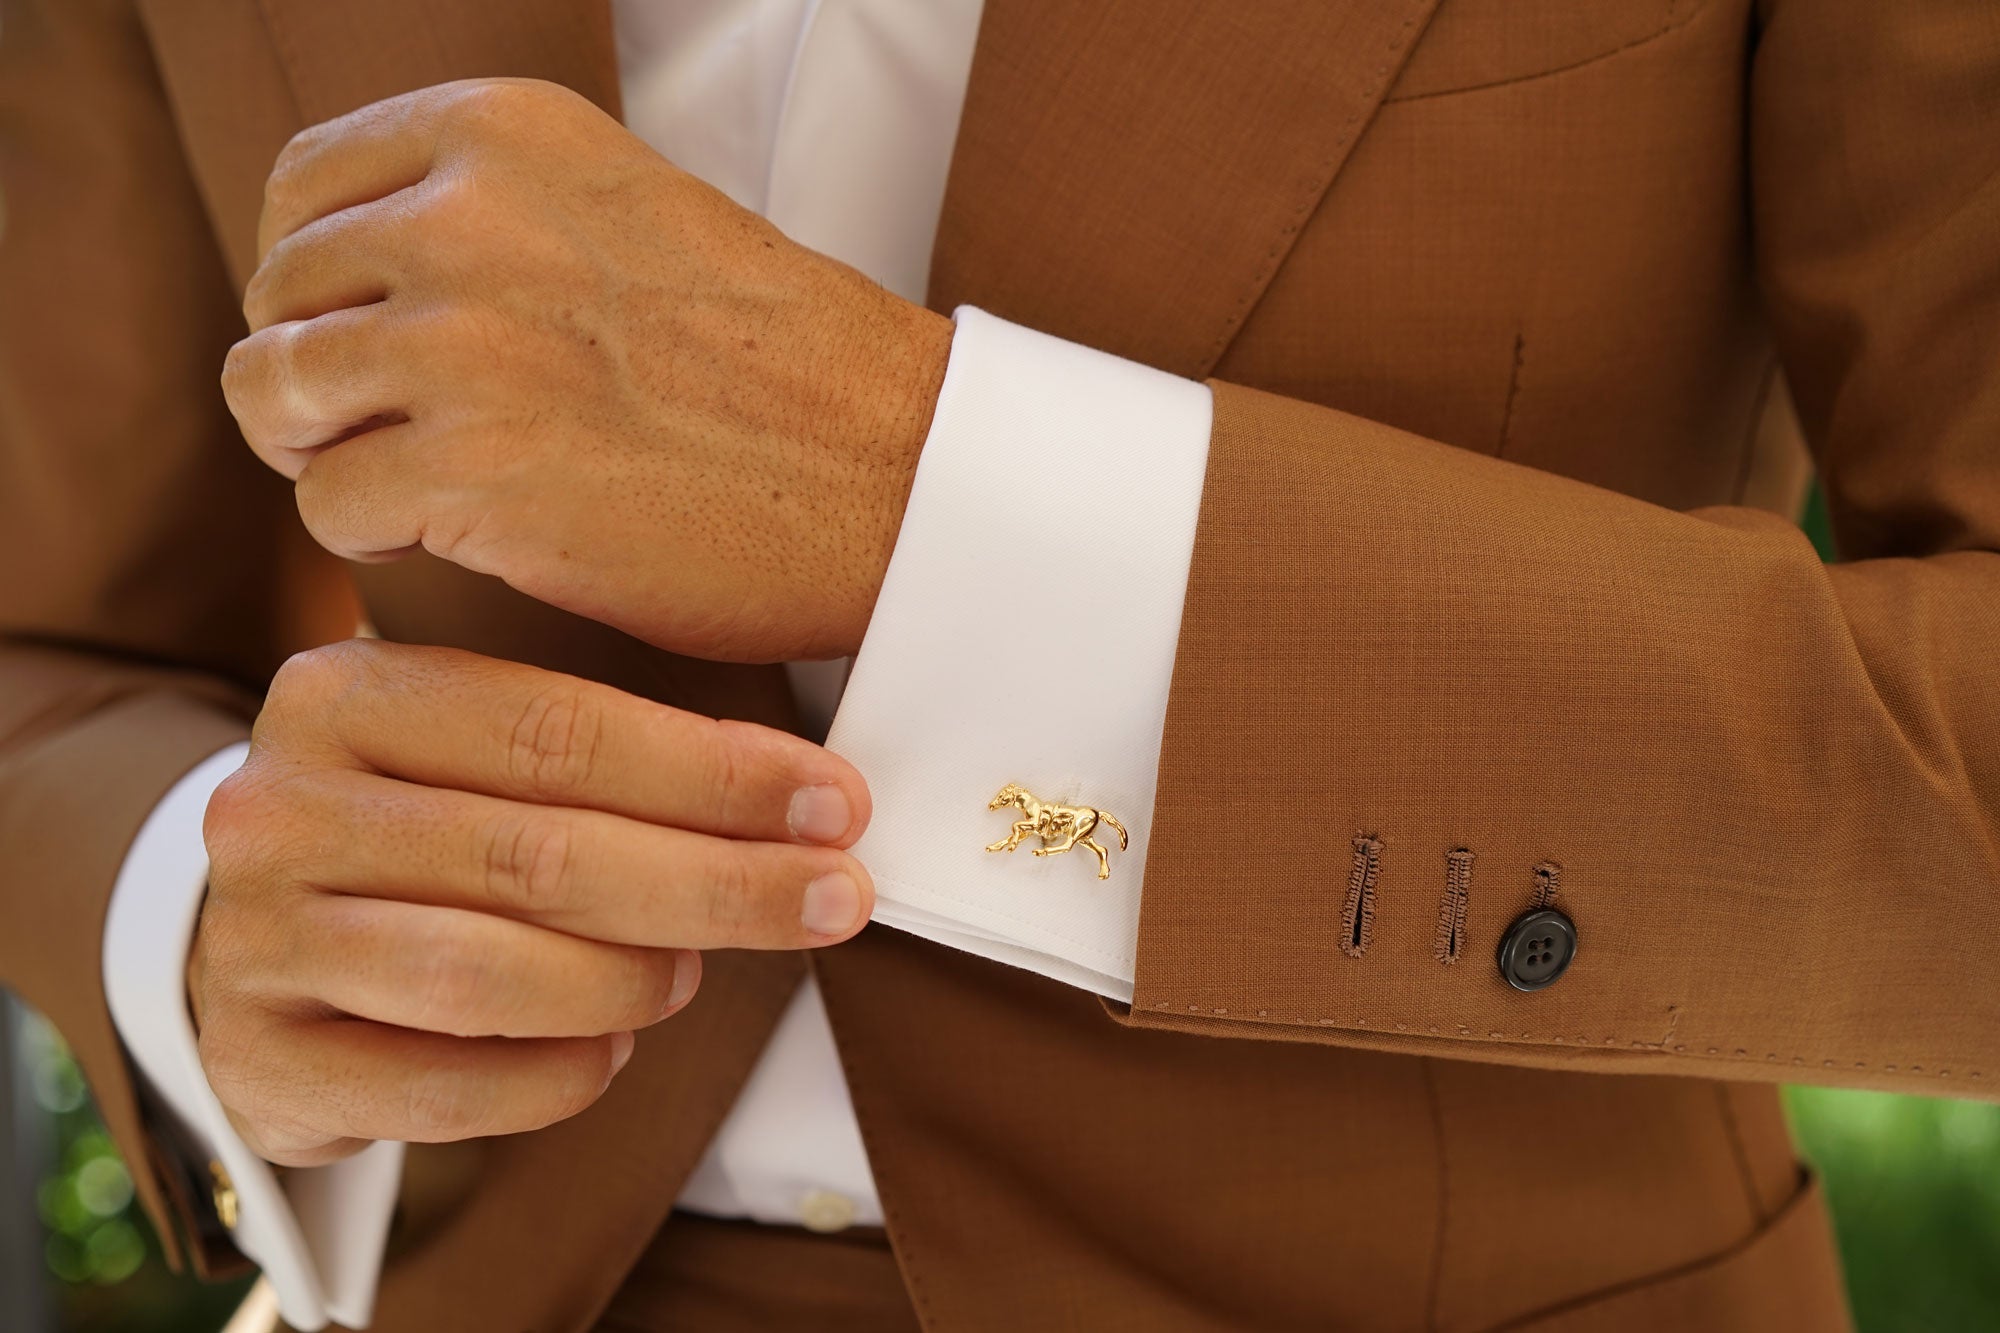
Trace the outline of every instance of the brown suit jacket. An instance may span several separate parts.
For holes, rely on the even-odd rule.
[[[806,966],[818,969],[912,1298],[932,1329],[1767,1329],[1844,1323],[1822,1204],[1795,1164],[1773,1088],[1782,1079],[1989,1097],[2000,1083],[2000,595],[2000,8],[1973,0],[988,0],[936,252],[932,293],[1217,384],[1213,446],[1169,715],[1131,1008],[879,929],[819,956],[718,954],[695,1006],[652,1031],[602,1104],[549,1131],[415,1155],[378,1329],[583,1329],[663,1218]],[[302,538],[284,489],[243,448],[217,394],[267,167],[294,129],[391,93],[464,75],[541,75],[617,104],[604,0],[137,0],[5,0],[0,96],[8,233],[0,254],[0,858],[0,971],[67,1032],[128,1155],[154,1217],[198,1218],[136,1100],[97,985],[99,925],[115,865],[146,810],[182,770],[242,732],[285,653],[347,632],[358,597],[381,632],[553,665],[700,711],[787,721],[779,673],[677,660],[428,560],[343,572]],[[1535,995],[1502,984],[1492,950],[1547,864],[1582,940],[1569,975]],[[1826,569],[1786,518],[1802,480],[1780,369],[1817,456],[1848,563]],[[1380,841],[1368,948],[1351,957],[1342,919],[1357,835]],[[1446,856],[1476,857],[1455,930]]]

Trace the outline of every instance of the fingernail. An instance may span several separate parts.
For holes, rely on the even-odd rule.
[[[859,889],[852,877],[844,871],[835,871],[821,876],[811,882],[805,892],[802,911],[802,922],[807,930],[816,934],[832,936],[844,935],[857,926],[861,908],[861,897]]]
[[[676,954],[673,978],[668,995],[667,1008],[669,1013],[678,1009],[692,997],[700,981],[702,969],[700,953],[692,950],[678,950]]]
[[[788,811],[788,826],[793,835],[803,840],[826,843],[838,841],[848,832],[853,820],[852,806],[844,792],[836,783],[803,787],[794,793]]]
[[[612,1072],[614,1076],[624,1068],[631,1058],[636,1044],[635,1034],[629,1031],[612,1033]]]

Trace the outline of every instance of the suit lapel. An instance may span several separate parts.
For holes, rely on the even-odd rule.
[[[1082,6],[1058,0],[987,0],[933,260],[930,304],[943,310],[968,301],[1012,320],[1182,374],[1203,376],[1216,364],[1352,150],[1434,10],[1435,0],[1110,0]]]
[[[604,0],[354,0],[255,0],[290,80],[302,122],[309,125],[399,92],[463,78],[509,76],[545,79],[572,87],[616,115],[620,109],[610,9]]]

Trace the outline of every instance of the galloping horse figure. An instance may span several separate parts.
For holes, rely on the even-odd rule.
[[[1042,839],[1043,846],[1032,851],[1036,857],[1068,852],[1080,843],[1097,854],[1099,862],[1098,879],[1109,877],[1108,852],[1088,836],[1101,821],[1116,830],[1122,851],[1130,847],[1127,832],[1120,822],[1108,812],[1088,807],[1060,805],[1041,801],[1020,785],[1010,783],[1001,789],[989,803],[989,811],[1011,806],[1022,810],[1024,817],[1014,823],[1007,837],[986,847],[988,852],[1012,852],[1025,836],[1034,835]]]

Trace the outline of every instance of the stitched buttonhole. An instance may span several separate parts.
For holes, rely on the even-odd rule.
[[[1352,841],[1354,857],[1342,918],[1341,951],[1351,957],[1361,958],[1371,942],[1376,888],[1382,844],[1378,838],[1358,834]]]
[[[1470,877],[1474,854],[1467,849],[1459,848],[1448,853],[1444,894],[1441,900],[1434,944],[1434,956],[1439,963],[1449,965],[1457,961],[1463,941]]]
[[[1555,906],[1560,886],[1561,866],[1553,862],[1542,862],[1533,869],[1534,889],[1530,908],[1538,910]]]

